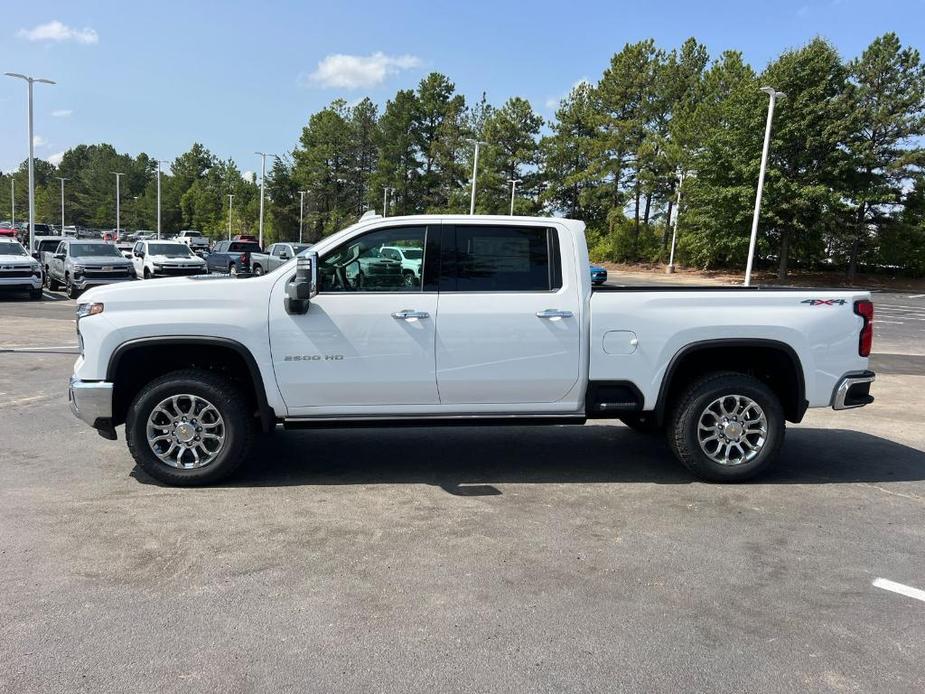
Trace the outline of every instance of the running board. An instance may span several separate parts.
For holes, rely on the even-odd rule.
[[[587,419],[582,415],[475,415],[356,416],[322,417],[301,417],[284,419],[282,423],[284,429],[328,428],[423,427],[480,426],[577,425],[584,425]]]

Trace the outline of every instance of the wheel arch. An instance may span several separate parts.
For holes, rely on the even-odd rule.
[[[254,356],[244,344],[229,338],[209,336],[161,336],[129,340],[121,344],[113,351],[107,366],[107,381],[114,383],[113,404],[113,425],[124,422],[129,403],[141,387],[155,378],[174,369],[201,365],[208,370],[211,361],[212,365],[233,366],[238,359],[246,368],[246,373],[239,375],[243,385],[247,387],[264,431],[270,431],[276,423],[276,415],[268,402],[263,378]],[[158,353],[171,355],[160,370],[150,371],[145,364],[144,378],[123,378],[126,359],[134,355],[139,357]],[[187,356],[193,359],[192,363],[182,361]],[[120,389],[120,380],[124,385]]]
[[[678,350],[670,361],[660,385],[655,410],[658,424],[664,423],[669,405],[676,393],[695,376],[704,373],[703,369],[718,370],[737,370],[754,375],[764,381],[780,398],[787,420],[796,423],[800,422],[808,406],[805,393],[805,376],[800,357],[791,346],[778,340],[758,338],[717,338],[690,343]],[[781,379],[767,378],[769,374],[779,376]],[[725,358],[726,362],[718,361]]]

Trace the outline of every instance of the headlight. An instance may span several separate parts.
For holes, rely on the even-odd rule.
[[[81,303],[77,305],[76,314],[78,320],[82,318],[102,313],[104,309],[104,303]]]

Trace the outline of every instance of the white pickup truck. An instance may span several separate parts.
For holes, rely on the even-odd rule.
[[[782,447],[785,421],[800,422],[807,407],[852,408],[871,403],[869,360],[874,309],[867,292],[726,287],[592,287],[583,223],[568,219],[476,216],[415,216],[366,219],[325,239],[269,275],[246,278],[206,276],[93,288],[78,306],[79,355],[68,387],[72,411],[106,438],[116,439],[115,427],[124,423],[129,450],[140,467],[165,484],[190,485],[214,482],[228,475],[245,459],[259,430],[306,427],[477,424],[581,424],[591,418],[618,418],[637,430],[664,430],[677,459],[700,477],[717,481],[740,481],[765,469]],[[405,282],[401,273],[374,273],[363,280],[357,267],[373,268],[383,247],[422,249],[419,285]]]

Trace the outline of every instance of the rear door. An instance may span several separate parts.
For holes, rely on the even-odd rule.
[[[562,243],[570,239],[553,226],[459,224],[444,227],[438,305],[437,380],[441,403],[452,405],[479,405],[529,403],[553,403],[566,398],[578,381],[580,365],[580,284],[571,269],[563,275]]]

